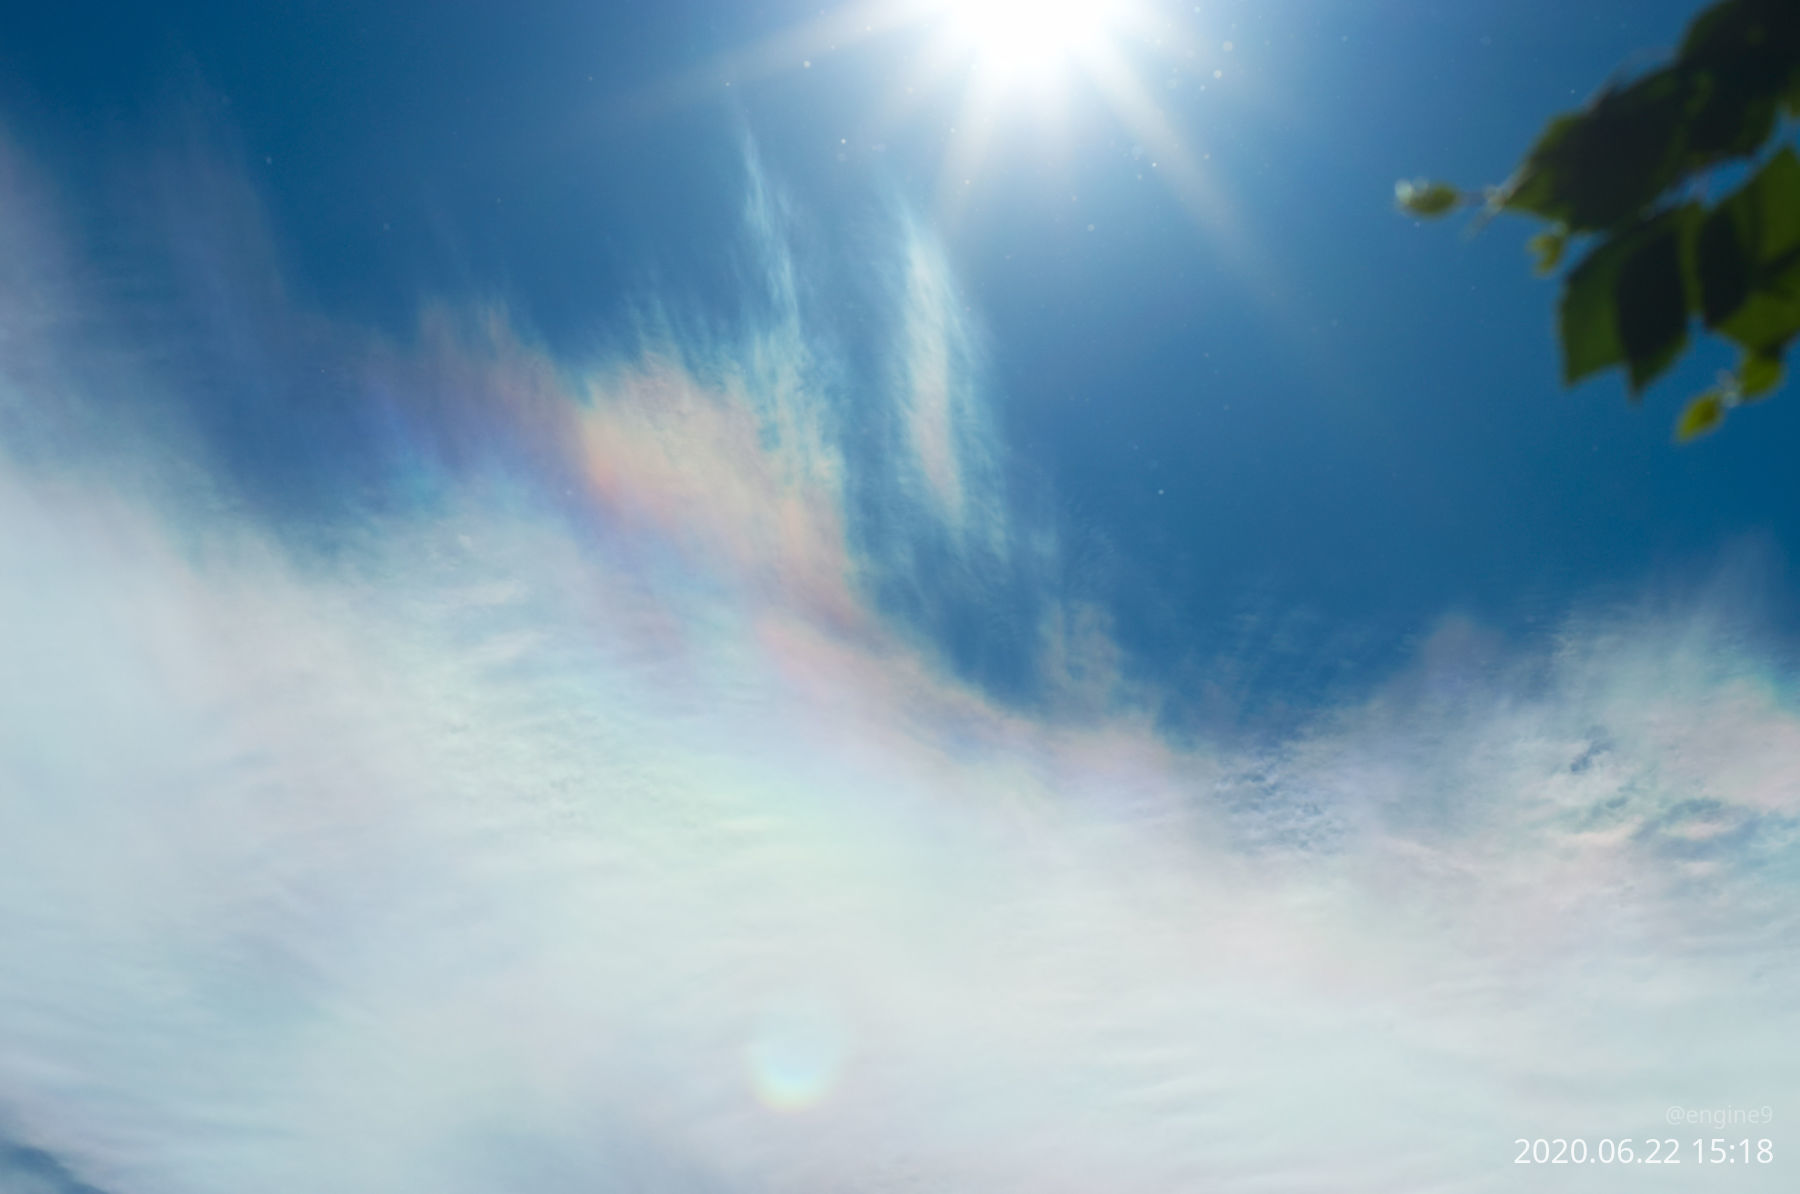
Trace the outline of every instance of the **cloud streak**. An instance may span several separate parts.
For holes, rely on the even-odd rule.
[[[1005,508],[991,469],[1001,450],[975,408],[980,359],[944,263],[918,228],[897,231],[886,387],[851,393],[783,243],[784,203],[754,169],[746,214],[764,312],[736,330],[658,331],[600,362],[558,361],[496,309],[442,304],[404,346],[268,306],[223,376],[321,361],[331,399],[300,420],[268,394],[313,395],[298,377],[266,377],[250,412],[193,379],[48,249],[7,279],[0,506],[0,1129],[15,1186],[151,1194],[257,1190],[1377,1191],[1530,1189],[1515,1136],[1662,1137],[1668,1103],[1759,1105],[1797,1114],[1794,1014],[1800,731],[1791,668],[1717,616],[1729,593],[1680,609],[1572,617],[1554,650],[1522,654],[1447,621],[1406,674],[1281,741],[1170,741],[1114,694],[1103,615],[1043,600],[1028,633],[1046,676],[1087,677],[1087,701],[1008,702],[965,680],[884,594],[934,585],[932,543],[1033,576],[1050,554]],[[151,426],[107,434],[105,378],[168,398]],[[848,445],[845,424],[872,408],[896,457],[881,467]],[[0,230],[7,244],[56,245],[55,229],[16,200]],[[254,465],[273,435],[304,480],[277,490]],[[1639,1189],[1639,1173],[1590,1169],[1583,1190]],[[30,194],[29,170],[10,158],[10,194]],[[49,293],[80,319],[34,316]],[[1708,1189],[1696,1165],[1663,1184]],[[1771,1190],[1780,1167],[1732,1177]]]

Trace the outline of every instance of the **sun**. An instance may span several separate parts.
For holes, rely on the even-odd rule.
[[[1125,6],[1122,0],[946,0],[943,6],[947,32],[955,47],[973,58],[979,70],[992,81],[1043,81],[1061,75],[1070,65],[1104,47],[1119,30]]]
[[[811,70],[816,59],[862,43],[891,38],[904,47],[903,87],[871,121],[878,128],[919,110],[937,111],[925,98],[947,88],[960,89],[963,98],[944,129],[943,162],[938,172],[940,213],[951,219],[998,146],[1004,148],[1021,120],[1054,131],[1070,116],[1098,106],[1129,133],[1136,155],[1147,157],[1150,176],[1172,191],[1204,230],[1224,242],[1238,241],[1229,205],[1162,100],[1162,91],[1146,77],[1153,68],[1170,89],[1191,80],[1190,96],[1237,75],[1213,60],[1234,45],[1206,34],[1205,5],[1193,5],[1194,21],[1186,20],[1187,5],[1147,0],[822,0],[818,14],[718,57],[655,91],[657,102],[697,100],[720,89],[792,70]]]

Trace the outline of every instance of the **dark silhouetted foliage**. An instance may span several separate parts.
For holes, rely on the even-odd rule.
[[[1676,439],[1686,441],[1716,428],[1734,406],[1767,396],[1782,382],[1786,352],[1800,330],[1800,161],[1791,144],[1792,120],[1800,114],[1800,0],[1721,0],[1695,18],[1672,62],[1642,77],[1606,88],[1582,110],[1553,119],[1508,182],[1476,194],[1427,180],[1398,183],[1396,200],[1407,213],[1430,218],[1464,207],[1526,215],[1551,225],[1529,241],[1540,273],[1555,272],[1573,242],[1586,252],[1564,275],[1559,324],[1565,378],[1570,384],[1615,365],[1624,369],[1634,399],[1683,354],[1693,320],[1740,348],[1739,367],[1687,406],[1677,423]],[[1718,168],[1747,160],[1752,173],[1735,191],[1714,203],[1702,193]]]

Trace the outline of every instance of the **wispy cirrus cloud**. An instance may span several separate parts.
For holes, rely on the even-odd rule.
[[[1516,1135],[1662,1136],[1669,1103],[1792,1106],[1800,729],[1791,666],[1763,637],[1722,620],[1730,590],[1678,607],[1571,617],[1553,648],[1524,651],[1448,620],[1405,674],[1280,740],[1169,739],[1122,693],[1104,616],[1040,593],[1026,636],[1057,699],[1010,703],[961,677],[893,593],[962,585],[942,560],[1048,578],[1044,531],[1014,522],[989,471],[1002,449],[979,415],[979,354],[942,260],[919,228],[897,231],[884,389],[849,386],[782,242],[783,201],[753,169],[746,212],[762,315],[702,334],[650,319],[631,349],[591,362],[560,360],[492,307],[440,303],[404,345],[265,304],[222,364],[197,374],[70,266],[49,219],[11,202],[0,239],[38,247],[0,293],[8,338],[0,394],[10,433],[0,464],[0,1130],[17,1178],[127,1194],[259,1190],[1093,1190],[1505,1190],[1531,1187],[1510,1164]],[[848,442],[845,424],[862,413],[901,451],[884,465]],[[108,379],[162,399],[118,434]],[[1586,1190],[1638,1189],[1640,1173],[1591,1169]],[[18,195],[34,185],[15,156],[5,169]],[[1697,1166],[1664,1183],[1706,1189]],[[1735,1175],[1773,1190],[1774,1168]]]

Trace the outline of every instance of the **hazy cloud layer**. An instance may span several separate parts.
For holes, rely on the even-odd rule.
[[[1555,648],[1527,656],[1447,619],[1408,673],[1281,742],[1176,744],[1154,732],[1111,668],[1104,613],[1041,598],[1029,638],[1046,698],[1010,706],[967,684],[882,596],[937,584],[933,560],[1047,576],[1054,549],[1007,513],[978,399],[980,342],[928,235],[898,227],[885,388],[859,389],[809,320],[777,190],[752,169],[746,220],[765,317],[701,334],[650,316],[635,350],[592,362],[554,360],[496,309],[439,304],[402,346],[221,289],[158,334],[200,336],[231,311],[231,351],[197,365],[84,280],[25,166],[4,165],[0,497],[0,1157],[5,1188],[148,1194],[265,1191],[1372,1191],[1534,1189],[1541,1172],[1511,1165],[1515,1136],[1668,1137],[1667,1107],[1773,1107],[1776,1147],[1800,1105],[1795,989],[1800,727],[1790,664],[1725,616],[1733,589],[1681,606],[1571,615]],[[888,419],[898,451],[883,473],[843,446],[852,417]],[[245,248],[196,242],[182,250],[237,286]],[[1572,1189],[1641,1190],[1640,1172],[1587,1168]],[[1781,1165],[1730,1175],[1733,1189],[1780,1189]],[[1692,1164],[1656,1175],[1665,1189],[1715,1189]]]

